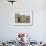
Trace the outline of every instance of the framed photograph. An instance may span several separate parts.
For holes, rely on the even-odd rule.
[[[32,26],[33,22],[33,12],[31,11],[16,11],[14,17],[14,25],[19,26]]]

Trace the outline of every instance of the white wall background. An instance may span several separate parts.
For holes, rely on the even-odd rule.
[[[14,40],[15,40],[15,39],[17,36],[18,32],[26,32],[30,34],[31,34],[31,38],[34,40],[41,41],[39,40],[44,40],[42,41],[46,40],[46,0],[17,0],[16,3],[14,3],[13,7],[12,4],[7,2],[7,0],[0,0],[0,40],[12,40],[10,39]],[[22,9],[24,10],[27,9],[27,8],[31,9],[29,8],[33,9],[33,25],[31,26],[15,26],[11,24],[11,20],[14,21],[12,19],[14,11],[16,10],[14,9],[19,9],[17,10]],[[22,5],[23,5],[23,6],[22,7]],[[19,6],[20,6],[20,7],[19,8]]]

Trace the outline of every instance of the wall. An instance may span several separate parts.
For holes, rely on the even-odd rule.
[[[17,37],[18,32],[26,32],[26,33],[29,33],[31,36],[31,38],[37,40],[37,41],[43,40],[43,41],[46,40],[46,36],[45,36],[46,35],[46,21],[45,20],[46,20],[46,1],[45,0],[23,0],[22,3],[21,0],[18,1],[18,0],[17,0],[17,2],[13,5],[12,4],[7,2],[7,0],[0,0],[0,40],[11,40],[11,39],[15,39]],[[26,8],[29,8],[29,9],[31,8],[31,9],[33,9],[33,25],[32,26],[16,26],[11,24],[11,22],[13,21],[13,13],[15,11],[15,9],[18,9],[19,10],[19,9],[22,9],[22,6],[25,11]],[[23,2],[26,2],[27,4],[24,5],[24,3]],[[20,8],[18,7],[21,6]],[[21,4],[23,4],[23,6]],[[20,2],[21,2],[21,3]],[[30,4],[30,5],[29,4]],[[26,5],[26,6],[25,6]]]

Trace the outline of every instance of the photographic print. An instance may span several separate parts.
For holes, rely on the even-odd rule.
[[[15,14],[15,25],[32,25],[32,18],[33,20],[32,16],[33,18],[32,14],[32,10],[31,12],[27,11],[17,11]]]

